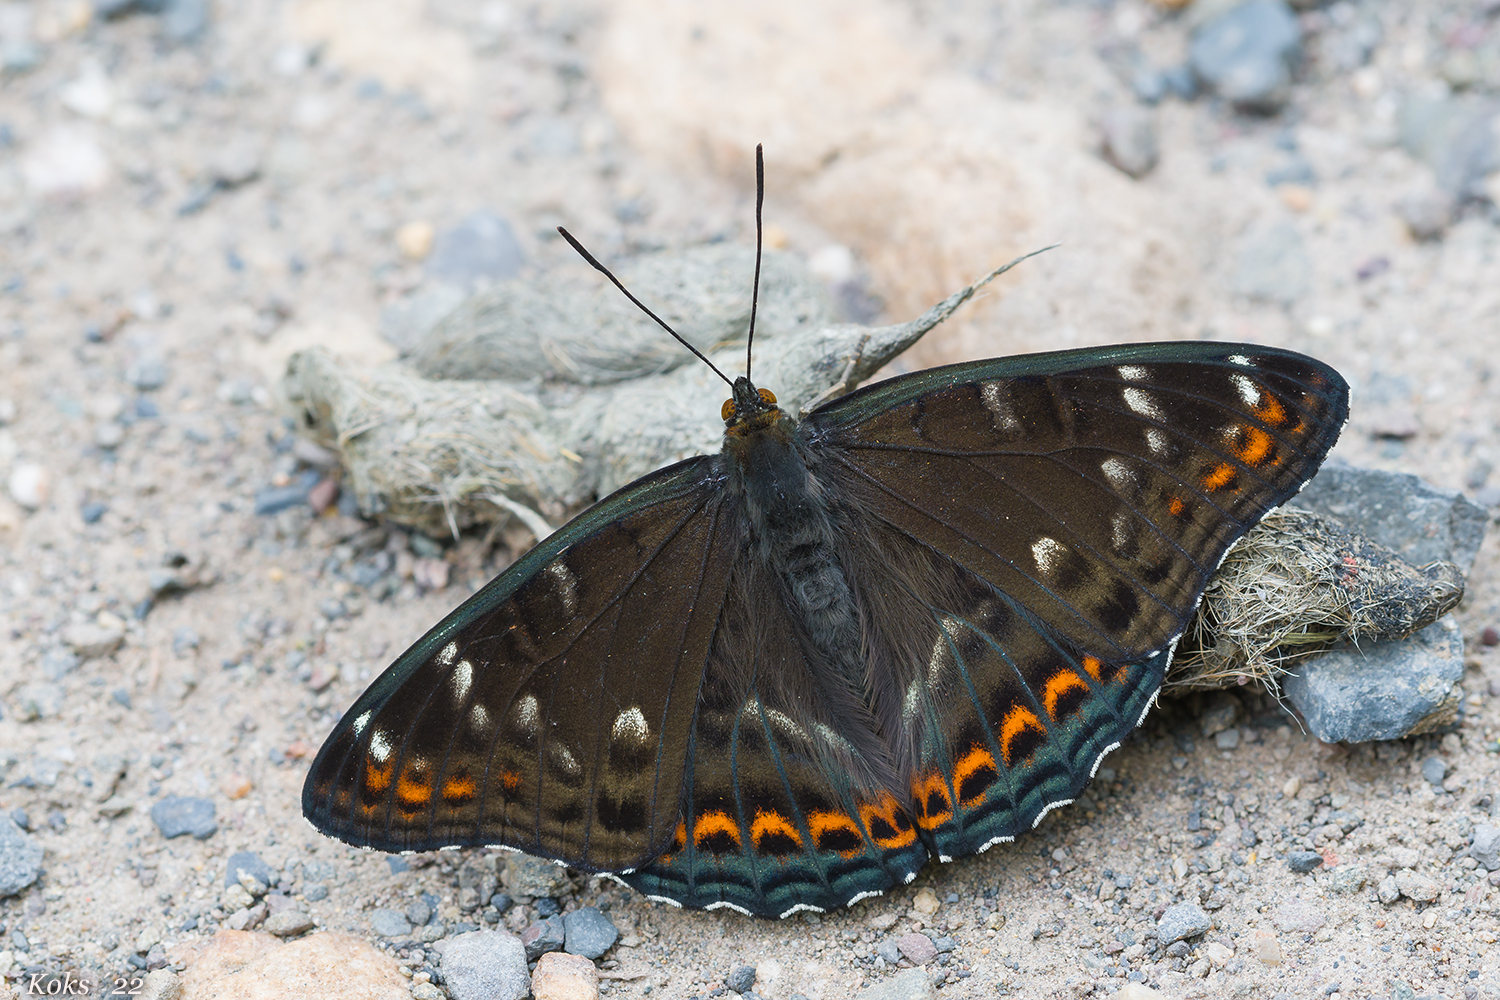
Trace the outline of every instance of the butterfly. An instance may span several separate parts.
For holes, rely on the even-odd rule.
[[[1013,839],[1080,793],[1102,761],[1142,720],[1209,578],[1236,540],[1313,476],[1348,416],[1348,385],[1331,367],[1295,352],[1260,346],[1198,342],[1123,345],[973,361],[897,376],[832,400],[795,419],[746,375],[731,380],[722,452],[688,459],[632,482],[536,545],[402,654],[343,715],[312,764],[303,792],[303,814],[321,831],[351,844],[394,853],[463,845],[510,848],[614,878],[661,902],[771,916],[840,907],[910,882],[931,857],[947,862]]]

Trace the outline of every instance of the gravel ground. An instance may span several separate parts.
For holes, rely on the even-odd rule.
[[[326,454],[298,443],[275,392],[288,353],[316,343],[367,364],[395,355],[379,334],[381,309],[447,280],[580,266],[550,231],[562,222],[604,257],[750,235],[750,150],[766,142],[774,242],[814,261],[849,317],[901,321],[1017,251],[1064,241],[915,351],[909,365],[1122,339],[1206,336],[1281,344],[1318,354],[1355,384],[1354,416],[1335,455],[1353,463],[1409,472],[1500,507],[1498,392],[1500,11],[1493,3],[1350,1],[1252,15],[1236,78],[1196,82],[1183,66],[1232,5],[941,0],[757,4],[752,11],[651,0],[472,4],[449,0],[261,0],[239,3],[37,0],[0,3],[0,581],[0,775],[0,889],[0,969],[18,994],[34,972],[104,977],[168,965],[225,926],[301,933],[286,912],[395,950],[426,997],[433,942],[471,926],[522,929],[594,906],[622,935],[598,960],[605,995],[843,997],[868,987],[962,996],[1080,996],[1147,984],[1167,996],[1500,997],[1496,875],[1470,853],[1500,794],[1500,541],[1487,540],[1457,614],[1468,646],[1465,715],[1457,731],[1378,745],[1319,745],[1264,696],[1233,693],[1236,740],[1208,731],[1204,698],[1165,702],[1079,801],[1017,844],[926,871],[909,887],[841,913],[776,922],[667,910],[598,880],[485,883],[478,852],[397,860],[353,851],[313,834],[298,815],[304,765],[335,719],[390,658],[512,558],[506,539],[439,544],[360,519],[333,499]],[[264,866],[248,890],[224,878],[237,851]]]

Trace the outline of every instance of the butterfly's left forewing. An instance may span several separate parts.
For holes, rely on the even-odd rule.
[[[667,847],[676,828],[694,710],[741,532],[736,505],[724,493],[717,459],[704,457],[660,471],[606,499],[533,549],[415,644],[347,711],[311,767],[303,792],[304,813],[318,828],[347,842],[391,852],[425,850],[448,845],[505,845],[597,872],[641,865]]]

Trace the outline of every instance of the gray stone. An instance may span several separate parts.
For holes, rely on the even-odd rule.
[[[518,937],[506,932],[485,930],[465,933],[438,943],[444,984],[453,1000],[523,1000],[531,993],[525,950]]]
[[[1294,872],[1301,873],[1308,873],[1323,865],[1324,861],[1322,855],[1315,851],[1298,850],[1289,852],[1287,859],[1289,868]]]
[[[1377,896],[1380,902],[1386,905],[1394,904],[1400,897],[1400,891],[1394,876],[1388,875],[1377,884]]]
[[[754,966],[746,965],[741,965],[733,968],[724,980],[726,987],[738,994],[743,994],[753,988],[756,978],[756,970]]]
[[[1472,840],[1468,854],[1487,870],[1492,871],[1500,870],[1500,829],[1488,824],[1480,824],[1474,828]]]
[[[888,964],[893,965],[897,964],[901,958],[900,950],[894,938],[885,938],[876,945],[876,954]]]
[[[917,966],[925,965],[933,961],[938,953],[931,939],[923,934],[912,932],[896,937],[896,944],[902,956]]]
[[[1440,785],[1448,772],[1448,766],[1442,758],[1437,756],[1430,756],[1424,760],[1421,766],[1421,773],[1425,780],[1434,785]]]
[[[1190,45],[1189,58],[1194,73],[1205,86],[1243,110],[1269,113],[1278,110],[1289,97],[1293,69],[1301,55],[1302,32],[1296,16],[1288,5],[1278,0],[1247,0],[1205,23],[1195,32]]]
[[[1402,219],[1413,238],[1419,241],[1433,241],[1442,237],[1451,223],[1458,207],[1453,196],[1436,187],[1412,192],[1398,200],[1395,206],[1398,216]]]
[[[1157,939],[1164,947],[1174,942],[1206,933],[1212,926],[1212,920],[1202,908],[1192,903],[1180,903],[1167,908],[1157,924]]]
[[[936,994],[925,970],[920,967],[901,971],[889,978],[876,983],[856,995],[858,1000],[933,1000]]]
[[[8,817],[0,817],[0,899],[15,895],[35,882],[40,875],[43,849],[34,839],[24,832]]]
[[[241,851],[231,855],[227,862],[224,883],[225,887],[241,884],[241,873],[248,873],[263,886],[270,886],[274,880],[269,867],[255,852]]]
[[[188,834],[199,840],[208,838],[216,832],[215,805],[210,799],[191,797],[167,796],[153,805],[150,812],[152,820],[164,837],[169,839]]]
[[[291,937],[306,933],[314,928],[315,924],[311,917],[300,911],[292,909],[274,913],[267,918],[264,925],[266,931],[278,937]]]
[[[118,627],[101,625],[93,623],[82,623],[65,627],[62,632],[62,639],[78,656],[86,660],[106,656],[118,649],[124,638],[124,630]]]
[[[529,925],[520,936],[527,961],[533,961],[548,952],[563,950],[566,943],[566,928],[565,919],[561,916],[552,916]]]
[[[306,900],[313,902],[321,901],[327,899],[329,895],[328,887],[322,883],[310,883],[305,886],[303,890],[303,895]]]
[[[1465,575],[1471,570],[1486,531],[1488,513],[1457,490],[1433,487],[1414,475],[1353,467],[1336,462],[1326,464],[1293,502],[1296,507],[1335,517],[1350,528],[1391,549],[1412,565],[1421,566],[1437,561],[1453,562]]]
[[[205,32],[210,22],[212,11],[210,0],[169,0],[162,16],[162,30],[169,40],[180,43],[196,41]]]
[[[600,958],[619,938],[619,931],[607,916],[594,907],[583,907],[564,916],[565,943],[563,950],[570,954],[579,955],[591,960]]]
[[[81,656],[68,650],[54,647],[43,654],[41,664],[43,676],[49,681],[58,681],[71,673],[79,667],[83,661]]]
[[[1357,892],[1362,889],[1368,882],[1369,876],[1366,868],[1359,865],[1340,865],[1332,870],[1329,877],[1329,886],[1333,891],[1346,894]]]
[[[1099,116],[1102,152],[1107,161],[1131,177],[1138,178],[1147,174],[1156,166],[1159,156],[1159,142],[1155,118],[1150,110],[1136,105],[1125,105],[1108,109]]]
[[[1457,201],[1486,197],[1484,185],[1487,176],[1500,168],[1500,137],[1495,120],[1500,104],[1490,98],[1471,95],[1451,96],[1422,93],[1409,97],[1398,110],[1397,127],[1399,141],[1407,152],[1430,167],[1437,187]]]
[[[66,693],[60,684],[39,681],[21,684],[13,693],[18,715],[21,721],[25,722],[54,717],[59,713],[66,697]]]
[[[461,285],[502,280],[516,275],[524,262],[524,255],[508,221],[498,213],[489,209],[482,209],[471,214],[457,226],[438,234],[426,263],[426,272],[429,276]]]
[[[388,938],[399,938],[408,936],[411,932],[411,926],[403,914],[396,910],[388,908],[377,908],[370,913],[370,926],[377,935]]]
[[[1272,916],[1272,920],[1276,927],[1285,932],[1312,933],[1323,927],[1328,922],[1325,913],[1313,903],[1294,896],[1283,900],[1276,908]]]
[[[1395,882],[1400,894],[1417,902],[1431,902],[1436,900],[1441,893],[1441,886],[1431,878],[1406,870],[1395,873]]]
[[[433,916],[433,908],[424,900],[419,898],[409,903],[405,910],[405,916],[408,921],[415,926],[421,926],[427,924]]]
[[[1240,736],[1238,728],[1231,728],[1216,734],[1214,738],[1216,748],[1225,751],[1231,751],[1237,748],[1240,742]]]
[[[1463,639],[1454,617],[1448,615],[1404,640],[1367,643],[1358,648],[1343,646],[1297,665],[1296,672],[1283,679],[1283,692],[1303,717],[1310,731],[1324,742],[1360,742],[1395,739],[1436,728],[1455,720],[1459,704],[1459,683],[1463,673]]]
[[[564,868],[553,863],[525,855],[508,853],[505,858],[502,879],[510,895],[520,896],[560,898],[571,893],[572,888]]]
[[[1289,305],[1304,297],[1311,288],[1313,268],[1302,238],[1296,227],[1291,222],[1278,222],[1253,228],[1240,239],[1233,278],[1233,290],[1254,300]]]
[[[1227,691],[1215,692],[1200,718],[1200,727],[1203,737],[1211,737],[1234,726],[1239,717],[1241,708],[1239,700]]]

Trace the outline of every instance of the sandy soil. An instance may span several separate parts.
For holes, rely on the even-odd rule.
[[[482,206],[508,218],[533,270],[580,266],[550,231],[564,222],[603,256],[750,235],[750,149],[766,142],[776,242],[806,256],[837,243],[853,251],[855,302],[899,321],[1018,251],[1063,241],[913,353],[909,365],[1117,340],[1207,336],[1293,346],[1328,360],[1356,384],[1354,416],[1335,455],[1491,498],[1500,451],[1498,226],[1492,204],[1470,203],[1435,241],[1413,240],[1396,206],[1434,191],[1432,170],[1397,144],[1403,100],[1447,94],[1456,52],[1479,59],[1467,100],[1494,100],[1494,5],[1341,3],[1304,14],[1308,54],[1285,110],[1247,117],[1208,97],[1150,109],[1161,162],[1137,181],[1102,160],[1093,123],[1131,97],[1135,68],[1180,64],[1194,17],[1139,2],[768,2],[749,11],[658,0],[471,4],[450,0],[276,0],[220,5],[198,41],[171,41],[159,16],[91,19],[86,2],[5,4],[6,31],[31,38],[36,64],[0,79],[0,464],[11,490],[0,502],[0,606],[9,635],[0,650],[0,809],[24,811],[45,854],[36,886],[0,904],[0,965],[21,990],[26,970],[123,972],[142,941],[168,947],[213,935],[227,855],[257,851],[299,899],[315,881],[331,893],[301,904],[321,925],[375,939],[367,911],[432,893],[443,921],[457,922],[457,856],[406,872],[313,834],[299,817],[304,764],[340,711],[395,654],[513,557],[472,537],[441,551],[451,582],[434,590],[401,575],[432,551],[341,513],[254,513],[255,495],[308,467],[274,399],[287,353],[317,343],[369,364],[393,355],[376,333],[380,308],[422,285],[421,223],[443,231]],[[1500,653],[1478,640],[1500,621],[1499,541],[1489,539],[1458,614],[1469,648],[1466,714],[1458,732],[1374,747],[1320,746],[1264,699],[1241,696],[1243,740],[1231,751],[1201,737],[1198,701],[1167,702],[1083,800],[1016,845],[925,871],[913,885],[847,912],[775,922],[661,909],[621,889],[583,881],[572,900],[605,906],[625,938],[606,960],[608,996],[709,995],[736,964],[757,964],[761,996],[843,997],[889,976],[876,945],[919,926],[954,945],[927,968],[945,996],[1075,996],[1116,990],[1131,972],[1169,996],[1500,996],[1495,885],[1463,853],[1500,792]],[[1201,903],[1215,924],[1185,955],[1159,955],[1144,938],[1166,905]],[[219,829],[210,838],[164,840],[147,814],[170,794],[213,800]],[[1406,865],[1436,885],[1435,901],[1380,903],[1375,883]],[[163,566],[201,584],[136,612]],[[389,587],[350,582],[383,548],[394,553]],[[1313,875],[1288,871],[1286,852],[1318,848],[1329,862]],[[107,647],[72,669],[67,650],[94,639]],[[1432,755],[1448,765],[1436,788],[1420,772]]]

